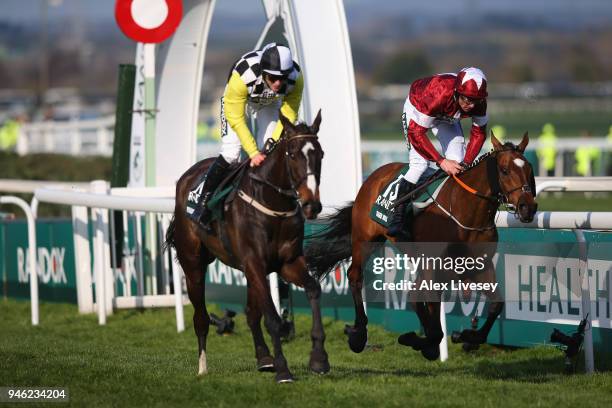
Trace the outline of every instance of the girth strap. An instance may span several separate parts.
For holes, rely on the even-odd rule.
[[[267,215],[277,217],[287,218],[296,215],[299,209],[298,205],[294,210],[290,211],[278,211],[272,210],[268,208],[251,197],[242,190],[238,190],[238,196],[250,205],[259,211]]]

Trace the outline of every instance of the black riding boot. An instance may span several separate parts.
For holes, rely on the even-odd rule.
[[[387,230],[388,235],[392,237],[405,236],[410,235],[404,230],[406,219],[405,213],[406,205],[410,205],[410,201],[406,201],[395,207],[393,216]],[[415,186],[416,185],[402,178],[398,187],[398,192],[397,197],[400,198],[407,194],[414,189]]]
[[[197,184],[196,188],[189,193],[187,214],[192,220],[198,223],[202,222],[206,228],[209,224],[211,212],[207,205],[216,188],[226,175],[226,171],[230,165],[220,154],[209,168],[201,182]]]

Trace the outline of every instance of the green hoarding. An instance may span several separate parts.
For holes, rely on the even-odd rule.
[[[38,220],[36,224],[37,245],[36,254],[37,260],[36,265],[38,277],[40,299],[44,301],[65,302],[76,303],[76,285],[74,247],[71,220]],[[25,220],[15,220],[0,222],[0,266],[2,270],[2,277],[3,295],[23,299],[30,299],[29,280],[27,226]]]
[[[504,248],[497,259],[496,273],[507,302],[501,316],[493,327],[488,339],[490,343],[525,347],[548,342],[553,327],[569,332],[575,329],[582,315],[578,279],[578,249],[573,231],[514,229],[500,229],[500,247]],[[38,248],[37,253],[41,301],[76,302],[75,261],[71,220],[38,220],[37,225]],[[611,286],[612,264],[612,232],[587,232],[589,267],[588,274],[590,287],[594,345],[596,351],[612,352]],[[0,264],[4,296],[29,299],[29,288],[27,270],[27,242],[25,221],[16,220],[0,222]],[[206,297],[207,301],[242,310],[246,302],[246,281],[242,273],[215,261],[209,268],[207,276]],[[322,281],[322,307],[325,315],[338,319],[352,321],[355,315],[346,272],[347,265],[341,265]],[[418,329],[419,321],[404,298],[395,296],[382,303],[368,303],[367,310],[370,322],[382,325],[393,332],[404,332]],[[475,293],[471,299],[450,298],[446,304],[448,332],[469,328],[471,317],[478,315],[483,323],[487,311],[485,297]],[[301,289],[292,287],[291,294],[297,312],[310,313],[306,297]],[[546,243],[550,244],[550,250],[541,250]],[[131,281],[132,293],[135,293],[135,282]]]

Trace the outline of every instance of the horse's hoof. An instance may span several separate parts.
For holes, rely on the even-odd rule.
[[[310,361],[309,366],[311,371],[317,374],[325,374],[329,372],[330,371],[330,367],[329,363],[326,359],[325,361]]]
[[[437,346],[431,346],[424,348],[421,350],[421,354],[428,360],[433,361],[438,359],[440,354],[439,347],[439,346],[435,345]]]
[[[398,337],[398,343],[404,346],[411,347],[415,350],[419,351],[421,348],[418,344],[419,336],[414,332],[409,332],[403,334]]]
[[[462,337],[462,333],[461,333],[457,331],[453,331],[451,337],[452,344],[453,343],[461,343],[463,342]]]
[[[266,356],[259,358],[257,361],[257,370],[260,372],[271,372],[275,371],[274,368],[274,362],[272,357],[270,356]]]
[[[355,353],[361,353],[365,348],[367,341],[367,328],[357,328],[353,326],[348,326],[348,324],[345,328],[345,332],[348,336],[348,341],[350,349]]]
[[[456,332],[453,332],[451,339],[454,343],[470,343],[476,345],[483,344],[486,340],[480,333],[480,332],[476,330],[471,329],[469,330],[464,330],[460,333],[457,334],[457,338],[455,335]],[[454,341],[456,337],[458,341]]]
[[[290,383],[294,382],[294,379],[291,373],[287,371],[287,372],[282,373],[278,373],[276,376],[276,382],[279,384],[286,383]]]
[[[312,350],[311,352],[309,366],[310,370],[316,373],[320,374],[324,374],[330,371],[330,366],[328,361],[328,357],[327,353],[323,350]]]
[[[479,345],[465,342],[465,343],[462,344],[462,348],[464,352],[471,352],[479,349]]]

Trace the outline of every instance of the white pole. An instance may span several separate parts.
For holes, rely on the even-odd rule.
[[[96,289],[96,301],[99,325],[106,325],[106,288],[104,257],[104,224],[102,210],[98,208],[92,208],[92,215],[95,227],[94,232],[94,242],[93,246],[94,256],[94,270]],[[91,192],[103,195],[106,191],[106,182],[94,181],[91,184]]]
[[[574,233],[577,239],[579,247],[579,261],[580,265],[579,270],[581,281],[582,318],[587,320],[584,333],[584,341],[585,369],[586,373],[590,374],[594,372],[594,360],[593,349],[592,326],[590,290],[590,283],[588,277],[588,261],[587,244],[582,230],[578,229],[574,229]]]
[[[75,270],[77,290],[77,298],[78,308],[80,313],[92,313],[94,309],[93,306],[92,283],[91,266],[91,254],[89,244],[89,224],[87,207],[77,206],[72,206],[72,216],[73,236],[75,256]]]
[[[178,262],[173,262],[172,266],[173,280],[174,291],[175,299],[175,312],[176,316],[177,332],[182,332],[185,330],[184,317],[182,289],[182,269]],[[176,256],[174,249],[171,249],[170,254],[174,260]]]
[[[443,337],[441,342],[439,346],[440,352],[440,361],[445,362],[448,358],[448,351],[447,332],[446,317],[445,306],[446,302],[442,301],[442,296],[445,294],[442,294],[440,304],[440,322],[443,333]]]
[[[33,326],[39,325],[39,304],[38,283],[38,279],[36,263],[36,250],[37,246],[36,239],[36,231],[34,217],[30,208],[26,202],[21,198],[10,196],[6,196],[4,197],[0,197],[0,204],[13,204],[19,206],[25,213],[27,222],[28,238],[28,264],[30,279],[31,320]]]

